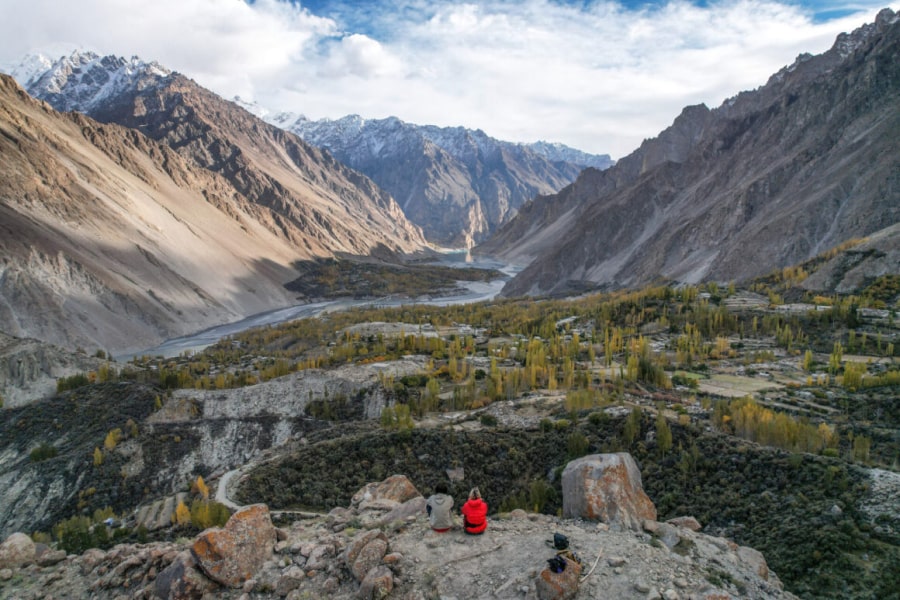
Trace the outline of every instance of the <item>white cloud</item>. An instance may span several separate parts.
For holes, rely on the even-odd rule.
[[[819,53],[830,47],[836,35],[872,20],[876,10],[819,23],[803,7],[766,0],[726,0],[701,7],[680,0],[652,9],[631,11],[609,1],[578,3],[577,7],[550,0],[488,0],[459,4],[443,0],[424,0],[368,5],[364,30],[342,30],[344,25],[281,0],[168,0],[139,4],[122,0],[81,0],[62,3],[51,0],[0,0],[0,14],[15,16],[0,23],[0,63],[15,60],[32,49],[62,42],[125,56],[137,54],[183,72],[225,96],[241,95],[277,110],[299,111],[313,118],[358,113],[368,117],[398,116],[410,122],[478,127],[499,138],[524,141],[546,139],[620,157],[668,125],[685,105],[705,102],[712,107],[740,91],[755,88],[802,52]]]

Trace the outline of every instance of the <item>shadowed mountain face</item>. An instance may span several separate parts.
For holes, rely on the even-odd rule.
[[[298,276],[289,264],[310,256],[326,256],[337,250],[365,250],[384,240],[394,250],[413,250],[422,244],[422,236],[403,219],[394,203],[365,178],[333,162],[316,165],[301,203],[299,177],[284,170],[282,181],[258,168],[238,169],[244,153],[233,145],[218,172],[192,159],[190,130],[208,134],[212,128],[186,122],[172,126],[172,138],[184,141],[179,153],[132,129],[98,123],[78,113],[61,114],[32,99],[10,78],[3,75],[0,79],[0,221],[0,330],[19,337],[32,337],[66,346],[117,351],[137,350],[165,339],[292,303],[294,297],[282,285]],[[321,159],[322,153],[271,127],[272,140],[285,136],[284,151],[308,152]],[[333,204],[317,189],[328,185],[345,192],[342,205]],[[212,143],[206,159],[213,163],[221,146]],[[176,114],[187,109],[175,100],[166,105]],[[253,151],[265,156],[261,137]],[[371,189],[382,204],[371,201],[365,190]],[[275,173],[274,159],[265,165]],[[201,154],[198,141],[192,150]],[[259,123],[261,132],[271,128]]]
[[[742,93],[712,111],[703,106],[687,107],[669,128],[606,171],[586,170],[577,181],[556,195],[538,198],[476,251],[529,265],[504,288],[504,295],[565,294],[587,289],[635,286],[662,279],[686,282],[744,280],[787,265],[799,263],[850,238],[861,237],[900,221],[900,17],[886,8],[874,23],[839,37],[832,49],[820,56],[802,56],[755,91]]]
[[[542,143],[527,145],[499,141],[478,130],[412,125],[396,118],[366,120],[354,115],[335,120],[312,121],[278,114],[273,120],[311,143],[326,148],[344,163],[363,172],[395,197],[411,221],[421,226],[427,238],[433,242],[458,247],[467,247],[485,239],[501,225],[513,217],[521,206],[536,195],[555,192],[571,182],[585,166],[607,167],[613,163],[608,156],[589,155],[564,146]]]

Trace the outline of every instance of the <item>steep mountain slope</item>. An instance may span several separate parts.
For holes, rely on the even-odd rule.
[[[816,267],[809,277],[802,282],[801,288],[816,291],[847,293],[857,292],[878,278],[890,276],[900,279],[900,222],[873,234],[852,247],[837,253]]]
[[[814,58],[805,54],[756,91],[741,93],[713,111],[701,105],[686,108],[672,126],[606,171],[586,170],[573,185],[555,196],[538,198],[476,252],[513,260],[535,259],[504,289],[504,295],[565,294],[589,288],[633,286],[659,279],[693,282],[704,280],[744,280],[786,265],[799,263],[849,238],[861,237],[900,221],[900,17],[885,8],[874,23],[839,37],[831,50]]]
[[[0,241],[0,330],[19,337],[32,337],[70,347],[100,348],[109,350],[138,349],[169,337],[290,303],[292,297],[281,285],[296,275],[288,265],[298,257],[298,250],[257,221],[225,178],[188,164],[176,153],[133,130],[98,123],[78,113],[61,114],[32,99],[10,77],[0,76]]]
[[[5,408],[17,407],[49,397],[57,392],[57,379],[91,371],[97,371],[106,361],[98,357],[76,352],[71,352],[54,345],[37,340],[12,337],[0,332],[0,407]]]
[[[196,165],[225,177],[243,202],[243,209],[265,224],[268,229],[297,248],[301,257],[329,256],[336,252],[366,255],[381,245],[395,252],[413,252],[425,245],[420,230],[408,222],[392,198],[363,176],[291,134],[267,124],[232,103],[226,101],[179,74],[168,71],[154,63],[77,52],[56,61],[47,71],[25,83],[30,94],[45,100],[59,110],[78,110],[102,122],[114,122],[132,128],[163,142]]]
[[[281,113],[272,117],[270,121],[296,133],[312,144],[326,148],[344,163],[363,172],[396,198],[410,220],[421,226],[427,238],[434,242],[455,246],[469,246],[484,239],[499,226],[513,217],[520,206],[538,194],[555,192],[572,181],[584,166],[608,167],[612,162],[608,156],[591,155],[557,144],[540,143],[532,145],[516,144],[493,139],[480,130],[413,125],[394,118],[367,120],[355,115],[335,120],[312,121]]]

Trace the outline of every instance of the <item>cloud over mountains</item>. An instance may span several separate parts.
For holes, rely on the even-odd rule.
[[[395,115],[409,122],[481,128],[496,137],[518,141],[549,139],[591,151],[623,156],[665,126],[682,106],[702,102],[715,106],[736,92],[761,86],[769,74],[790,63],[799,53],[824,51],[837,34],[872,19],[880,3],[798,5],[762,0],[705,3],[669,2],[630,7],[616,2],[507,1],[490,0],[461,4],[440,0],[346,3],[332,1],[290,2],[283,0],[160,0],[150,3],[123,3],[110,0],[82,0],[76,3],[0,1],[4,13],[17,15],[0,25],[0,63],[10,64],[34,49],[79,47],[126,56],[134,54],[171,66],[226,97],[238,95],[274,109],[301,112],[313,118],[360,114],[371,119]]]

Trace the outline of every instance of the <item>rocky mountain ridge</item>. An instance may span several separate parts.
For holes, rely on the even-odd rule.
[[[396,198],[409,218],[422,227],[427,238],[433,242],[453,246],[469,246],[486,238],[498,227],[514,216],[519,207],[538,194],[554,192],[573,180],[584,167],[606,168],[614,162],[606,155],[590,155],[559,144],[518,144],[496,140],[480,130],[475,131],[461,127],[417,126],[393,117],[384,119],[364,119],[355,114],[334,120],[311,121],[304,117],[281,113],[270,117],[269,121],[297,134],[314,145],[326,148],[339,160],[363,172]]]
[[[396,475],[358,490],[348,508],[338,507],[325,515],[274,528],[267,506],[257,504],[239,510],[222,529],[207,530],[188,543],[121,544],[107,551],[90,550],[79,556],[37,547],[23,534],[13,534],[0,547],[0,592],[23,599],[75,593],[113,599],[125,592],[132,598],[197,598],[211,593],[224,598],[253,597],[298,599],[307,597],[424,599],[430,597],[561,599],[591,598],[611,594],[619,598],[795,598],[784,589],[759,552],[697,531],[701,525],[691,518],[660,523],[649,517],[637,529],[623,528],[616,522],[563,519],[518,511],[492,518],[484,535],[467,537],[458,529],[441,535],[430,530],[424,509],[425,498],[405,476]],[[571,552],[562,554],[568,568],[560,574],[548,570],[547,561],[558,553],[552,546],[555,534],[565,535]],[[574,485],[592,489],[593,482],[583,481]]]
[[[862,237],[900,221],[897,199],[900,116],[897,65],[900,20],[894,12],[885,8],[874,23],[839,37],[830,51],[816,57],[804,56],[756,90],[739,94],[712,111],[703,105],[685,108],[669,128],[606,171],[585,170],[576,182],[556,195],[538,198],[475,252],[512,260],[533,260],[504,290],[505,295],[574,293],[586,289],[637,286],[661,279],[685,282],[743,280],[802,261],[853,237]]]
[[[224,176],[249,203],[247,209],[258,212],[260,207],[274,215],[264,220],[271,231],[288,239],[304,257],[329,256],[337,252],[366,255],[379,245],[396,252],[414,252],[425,245],[420,231],[406,220],[396,202],[370,181],[294,136],[265,123],[180,74],[169,71],[155,63],[77,52],[55,61],[48,71],[28,81],[26,90],[60,110],[78,110],[102,122],[113,122],[134,129],[168,145],[198,166]]]
[[[420,230],[407,221],[394,200],[368,179],[292,135],[265,123],[180,76],[141,62],[77,55],[58,60],[53,69],[32,81],[62,108],[87,108],[127,127],[100,123],[79,113],[58,113],[27,95],[9,76],[0,77],[0,144],[4,158],[0,183],[1,241],[5,261],[0,270],[0,330],[17,337],[31,337],[71,348],[133,351],[194,331],[293,303],[293,294],[282,285],[297,278],[296,261],[336,254],[398,256],[427,248]]]

